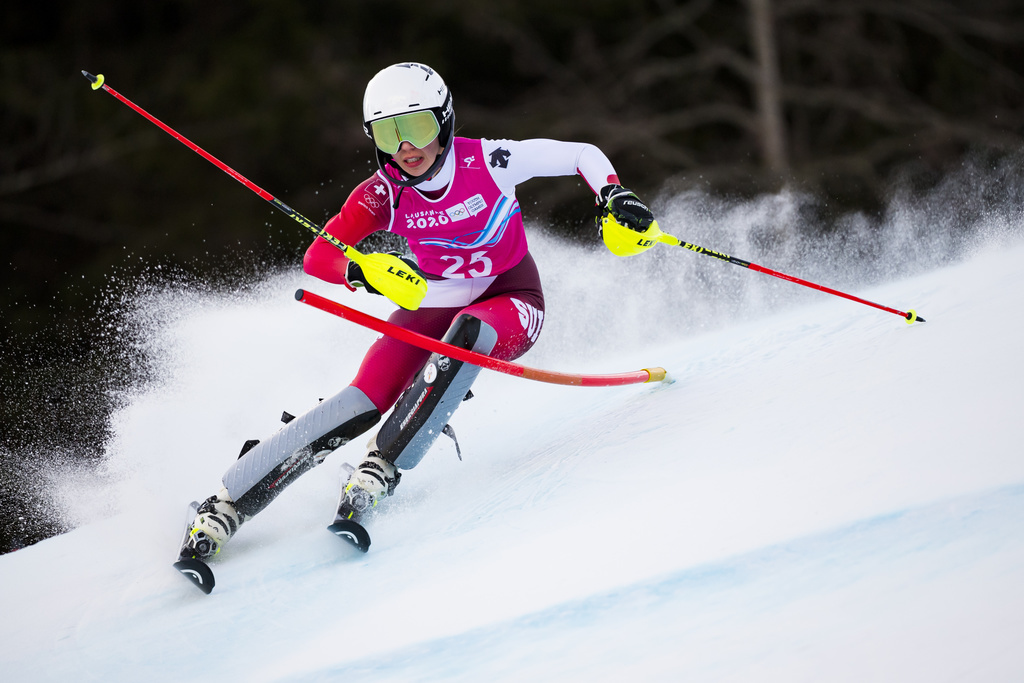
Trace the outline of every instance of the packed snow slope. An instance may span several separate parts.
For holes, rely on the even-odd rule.
[[[295,302],[291,293],[300,286],[385,316],[388,303],[367,294],[352,295],[293,271],[268,278],[245,292],[215,292],[170,285],[137,292],[136,335],[157,379],[124,398],[103,472],[54,471],[51,490],[76,530],[0,558],[0,669],[7,681],[409,681],[414,680],[1007,681],[1024,679],[1024,404],[1024,253],[1019,212],[983,219],[965,243],[936,228],[948,212],[891,214],[884,230],[826,243],[756,233],[764,212],[786,212],[779,203],[675,216],[665,208],[665,231],[901,309],[915,308],[928,322],[909,325],[899,317],[668,246],[627,260],[533,236],[549,297],[545,335],[522,362],[547,369],[601,373],[664,365],[675,383],[599,389],[551,386],[485,371],[453,420],[464,460],[444,437],[368,523],[374,545],[360,555],[325,530],[333,515],[342,463],[359,461],[363,443],[342,447],[248,523],[212,565],[219,583],[205,596],[172,569],[188,501],[211,495],[245,439],[269,436],[282,409],[296,414],[346,385],[374,334]]]

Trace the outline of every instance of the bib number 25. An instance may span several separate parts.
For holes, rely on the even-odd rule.
[[[443,271],[443,275],[448,278],[483,277],[490,275],[492,271],[493,267],[492,261],[486,255],[487,251],[479,251],[471,254],[468,263],[462,256],[448,255],[439,257],[443,260],[451,262],[451,265]]]

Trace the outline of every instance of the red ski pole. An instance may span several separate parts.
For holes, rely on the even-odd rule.
[[[662,233],[659,240],[667,244],[680,246],[695,253],[706,255],[768,275],[782,279],[807,287],[866,305],[901,316],[910,324],[917,322],[926,323],[924,318],[917,315],[916,311],[910,309],[906,312],[861,298],[838,290],[777,271],[722,253],[680,240],[670,235]]]
[[[93,90],[103,90],[139,114],[175,139],[220,169],[313,233],[344,252],[350,259],[358,263],[373,286],[403,308],[415,311],[427,292],[427,281],[408,272],[407,265],[392,254],[362,254],[353,247],[343,243],[327,231],[263,189],[223,162],[106,84],[103,74],[94,76],[83,69],[82,73],[92,84]]]
[[[660,242],[673,246],[680,246],[695,253],[706,255],[758,272],[785,280],[901,316],[910,324],[916,322],[926,322],[912,309],[904,311],[883,305],[828,287],[758,265],[754,263],[684,241],[662,231],[655,220],[642,232],[635,231],[618,223],[611,214],[606,212],[602,220],[602,233],[606,244],[611,251],[620,256],[627,256],[640,253]]]

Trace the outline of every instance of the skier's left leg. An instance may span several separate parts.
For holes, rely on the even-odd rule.
[[[479,367],[434,353],[428,359],[368,446],[368,453],[343,488],[339,505],[339,516],[349,517],[370,507],[393,492],[402,475],[399,471],[415,467],[444,430],[451,416],[466,397],[480,371]],[[472,304],[459,313],[442,340],[455,346],[506,360],[517,358],[527,351],[537,339],[543,319],[543,299],[518,292],[513,295],[502,295]]]

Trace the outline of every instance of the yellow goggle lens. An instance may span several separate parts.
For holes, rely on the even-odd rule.
[[[374,141],[377,147],[387,154],[396,154],[403,141],[407,141],[417,148],[422,149],[437,137],[441,130],[433,113],[429,111],[420,111],[377,120],[370,123]]]

